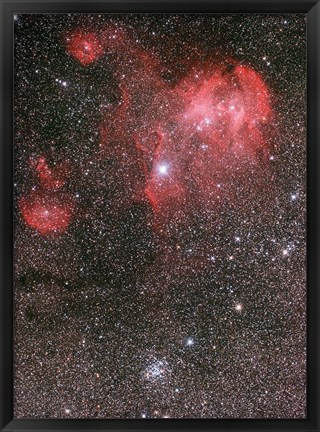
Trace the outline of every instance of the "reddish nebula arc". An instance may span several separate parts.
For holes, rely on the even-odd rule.
[[[68,193],[60,192],[52,192],[39,190],[35,190],[21,197],[19,201],[19,207],[25,221],[29,227],[38,231],[41,235],[60,234],[64,232],[68,227],[71,221],[75,207],[75,203]]]
[[[70,173],[70,164],[67,160],[61,163],[54,167],[50,168],[48,165],[45,157],[41,155],[35,164],[35,168],[38,174],[39,180],[42,188],[49,190],[58,190],[62,188],[65,184]]]

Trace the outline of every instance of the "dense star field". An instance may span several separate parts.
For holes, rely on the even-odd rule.
[[[44,15],[15,15],[15,184],[15,375],[15,417],[22,418],[300,418],[306,417],[306,229],[306,24],[304,15],[142,14]]]

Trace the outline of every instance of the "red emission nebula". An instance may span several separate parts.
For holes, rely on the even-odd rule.
[[[270,127],[273,119],[270,92],[261,75],[250,67],[228,59],[190,66],[188,73],[173,83],[163,78],[164,68],[158,58],[141,48],[121,29],[108,27],[98,33],[79,28],[65,36],[64,42],[67,52],[81,67],[88,68],[106,55],[113,66],[121,101],[104,113],[102,122],[96,126],[100,133],[100,144],[94,157],[98,159],[126,151],[128,155],[126,170],[131,190],[135,191],[131,200],[149,201],[154,212],[154,225],[163,227],[178,214],[187,216],[191,207],[204,205],[211,210],[219,209],[222,195],[226,200],[237,196],[236,181],[248,173],[263,179],[266,174],[270,148]],[[27,224],[41,234],[64,233],[75,215],[75,205],[67,191],[70,166],[68,161],[52,169],[48,168],[45,158],[41,156],[34,168],[38,175],[37,190],[20,198],[20,209]],[[137,180],[135,174],[138,169],[141,174]],[[123,142],[122,147],[116,146],[117,142]],[[223,183],[223,195],[220,189]]]
[[[20,209],[27,224],[32,228],[36,229],[41,235],[45,235],[64,232],[68,226],[70,222],[74,208],[74,204],[68,195],[64,193],[58,194],[50,192],[44,192],[41,190],[36,190],[31,192],[28,196],[23,196],[20,201]]]
[[[66,37],[66,45],[69,52],[72,56],[76,59],[84,66],[88,65],[92,63],[98,59],[103,53],[103,48],[101,44],[99,39],[95,33],[86,31],[79,29],[74,32],[70,35]]]

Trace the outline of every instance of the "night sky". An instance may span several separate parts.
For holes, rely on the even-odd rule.
[[[19,418],[302,418],[306,416],[306,35],[305,15],[299,14],[191,14],[140,14],[44,15],[14,15],[15,41],[15,177],[14,181],[15,199],[15,341],[15,392],[14,415]]]

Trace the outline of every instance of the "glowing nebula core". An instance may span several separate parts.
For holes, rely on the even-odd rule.
[[[82,64],[84,66],[89,65],[99,59],[103,53],[103,48],[101,43],[98,37],[94,32],[90,32],[82,29],[77,29],[66,37],[66,44],[69,54]]]
[[[266,144],[260,132],[261,125],[269,121],[272,114],[269,90],[258,73],[248,67],[229,65],[229,71],[226,67],[215,71],[209,78],[195,81],[190,79],[183,83],[177,91],[181,91],[181,95],[187,108],[180,117],[180,121],[185,121],[185,125],[200,135],[211,147],[224,152],[230,148],[233,153],[251,153],[254,158],[258,149],[264,149]]]

